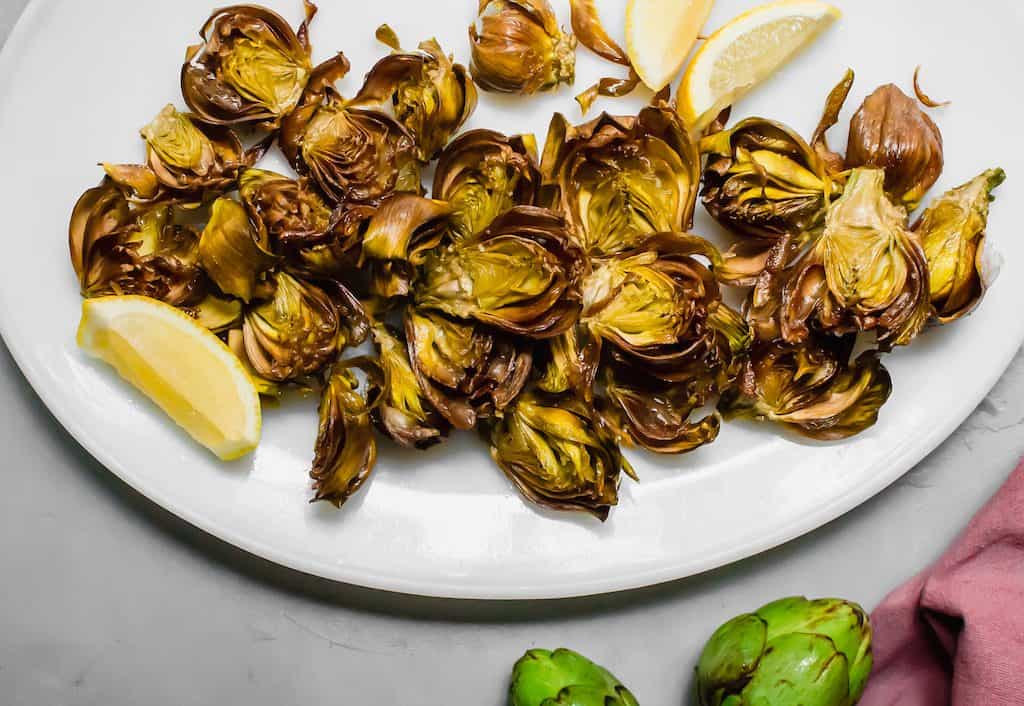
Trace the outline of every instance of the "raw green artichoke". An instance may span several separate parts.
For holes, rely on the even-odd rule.
[[[638,706],[638,702],[631,692],[610,672],[581,655],[571,650],[562,648],[552,651],[533,648],[517,661],[513,669],[509,700],[509,706]]]
[[[853,706],[860,698],[872,669],[872,632],[868,616],[858,604],[837,599],[809,600],[801,596],[774,601],[753,613],[737,616],[717,629],[705,646],[697,667],[697,696],[699,706]]]

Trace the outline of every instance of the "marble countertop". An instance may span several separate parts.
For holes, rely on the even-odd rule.
[[[363,703],[389,705],[501,706],[511,665],[529,647],[571,646],[614,670],[646,706],[683,704],[700,647],[718,623],[776,597],[792,594],[843,595],[872,607],[894,586],[934,559],[1004,480],[1024,451],[1024,355],[1019,355],[990,395],[950,439],[886,492],[824,528],[761,556],[700,576],[649,589],[592,598],[540,603],[448,601],[378,593],[308,577],[257,559],[196,530],[135,493],[86,454],[52,418],[0,344],[0,388],[3,491],[0,495],[0,561],[3,589],[0,604],[0,702],[7,705],[80,704],[171,706],[212,703],[262,705]],[[0,37],[6,37],[26,0],[0,0]]]

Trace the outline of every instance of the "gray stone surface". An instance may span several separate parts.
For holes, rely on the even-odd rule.
[[[615,670],[646,706],[682,705],[700,645],[719,622],[774,597],[797,593],[847,596],[872,607],[889,589],[935,558],[1009,473],[1024,450],[1024,357],[1020,355],[989,397],[945,444],[889,490],[837,521],[786,546],[728,568],[656,588],[589,599],[541,603],[456,602],[396,596],[333,584],[271,565],[201,533],[136,494],[95,462],[60,428],[23,379],[5,348],[0,347],[0,454],[0,583],[0,705],[17,706],[60,704],[140,705],[246,704],[250,706],[340,704],[500,706],[512,662],[529,646],[572,646]],[[25,0],[0,0],[0,36],[6,37]]]

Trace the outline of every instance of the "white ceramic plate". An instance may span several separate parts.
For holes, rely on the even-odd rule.
[[[1006,257],[1001,277],[978,314],[945,330],[930,331],[912,347],[887,358],[896,389],[876,428],[849,442],[816,446],[780,435],[770,426],[727,424],[716,444],[686,457],[661,458],[633,453],[643,483],[624,482],[621,504],[606,524],[535,509],[518,497],[472,434],[425,454],[383,450],[374,479],[341,510],[310,504],[307,472],[316,425],[312,399],[267,411],[263,443],[251,459],[222,466],[106,368],[83,357],[73,341],[81,304],[66,249],[66,220],[77,195],[100,180],[99,160],[132,161],[143,157],[137,130],[168,101],[182,106],[177,77],[185,46],[193,41],[215,0],[106,0],[101,4],[69,0],[33,0],[0,56],[0,198],[3,232],[0,266],[0,330],[22,370],[62,425],[101,462],[143,494],[195,525],[252,553],[306,572],[363,586],[427,595],[482,598],[560,597],[626,589],[679,578],[749,556],[801,535],[850,510],[897,479],[954,430],[990,389],[1024,338],[1024,245],[1016,211],[1024,190],[1024,134],[1014,126],[1024,110],[1016,72],[1024,63],[1024,10],[1013,0],[991,0],[971,10],[952,0],[934,0],[925,13],[915,0],[843,0],[844,18],[819,44],[738,107],[735,116],[760,114],[778,118],[809,134],[826,93],[848,65],[859,71],[852,106],[879,83],[893,80],[906,88],[917,63],[929,92],[954,104],[934,113],[947,139],[947,169],[936,193],[997,164],[1011,175],[992,213],[991,241]],[[368,66],[385,51],[372,40],[377,24],[390,22],[408,46],[434,34],[464,62],[475,0],[325,1],[311,32],[317,60],[340,48],[356,67],[343,87],[351,95]],[[570,90],[526,101],[484,95],[471,124],[512,132],[535,131],[542,140],[552,111],[579,116]],[[618,70],[580,51],[579,86]],[[719,0],[710,27],[755,4],[748,0]],[[268,2],[296,23],[302,10],[299,0]],[[614,29],[625,2],[606,0],[599,4]],[[611,110],[635,111],[643,98],[598,104]],[[696,232],[718,233],[700,208]],[[554,3],[566,21],[568,1]]]

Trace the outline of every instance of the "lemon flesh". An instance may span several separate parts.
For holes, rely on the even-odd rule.
[[[840,11],[832,6],[816,0],[785,0],[757,7],[736,18],[715,32],[698,51],[684,73],[679,90],[679,111],[684,120],[696,130],[702,130],[725,108],[735,103],[778,70],[812,42],[840,16]]]
[[[234,460],[255,449],[260,437],[261,415],[259,397],[253,382],[239,360],[221,340],[181,311],[155,300],[134,296],[111,296],[84,301],[77,341],[86,353],[111,365],[126,380],[152,400],[193,438],[223,460]]]
[[[710,14],[714,0],[629,0],[626,13],[626,29],[627,53],[636,71],[646,85],[656,92],[669,84],[689,54]]]

